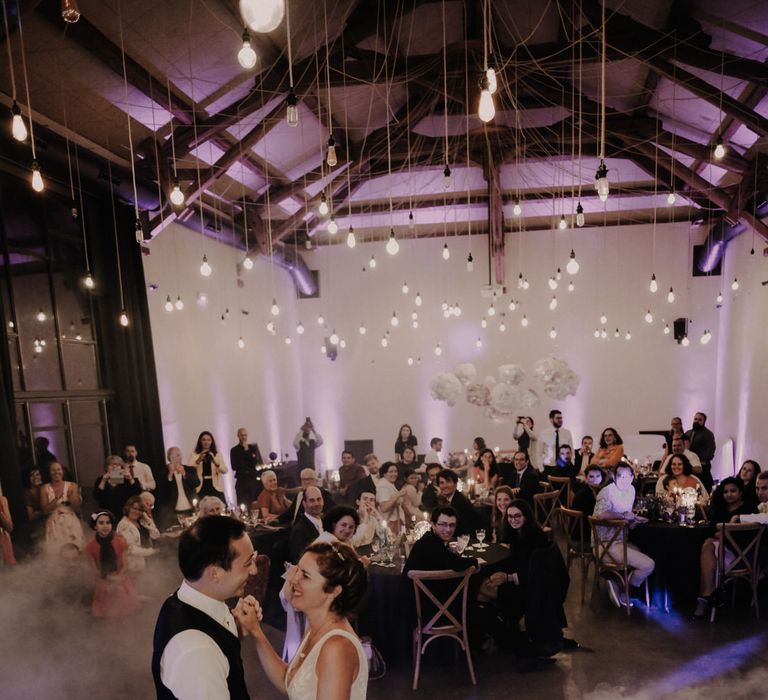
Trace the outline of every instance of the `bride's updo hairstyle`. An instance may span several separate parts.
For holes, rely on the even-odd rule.
[[[347,617],[353,616],[363,599],[368,587],[368,582],[366,569],[355,551],[351,546],[338,542],[330,543],[316,543],[307,547],[304,552],[314,554],[317,560],[318,568],[325,581],[324,590],[328,592],[338,585],[342,590],[331,603],[330,610],[340,616]]]

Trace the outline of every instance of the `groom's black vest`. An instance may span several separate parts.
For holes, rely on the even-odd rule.
[[[240,648],[240,640],[220,624],[201,611],[179,600],[175,592],[163,604],[156,623],[153,644],[152,671],[158,700],[174,700],[175,696],[162,682],[160,676],[160,662],[166,645],[177,634],[188,629],[199,630],[211,638],[226,657],[229,664],[229,673],[226,679],[231,700],[250,700],[246,687]]]

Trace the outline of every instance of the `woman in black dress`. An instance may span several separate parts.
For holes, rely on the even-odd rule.
[[[395,447],[396,458],[398,462],[403,460],[403,452],[406,447],[412,447],[415,456],[418,441],[412,430],[410,425],[404,424],[400,427]]]

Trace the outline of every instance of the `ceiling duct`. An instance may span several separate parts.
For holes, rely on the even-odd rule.
[[[727,247],[732,240],[747,230],[746,224],[740,222],[732,224],[723,218],[715,222],[702,246],[696,260],[696,266],[700,272],[707,274],[716,269],[720,263]],[[759,205],[755,210],[755,217],[761,219],[768,214],[768,202],[761,196]]]

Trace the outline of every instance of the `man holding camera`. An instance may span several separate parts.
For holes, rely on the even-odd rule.
[[[323,444],[323,439],[321,435],[316,432],[310,417],[306,417],[305,422],[301,427],[294,440],[293,445],[297,452],[297,459],[299,469],[309,468],[315,470],[315,450]]]

